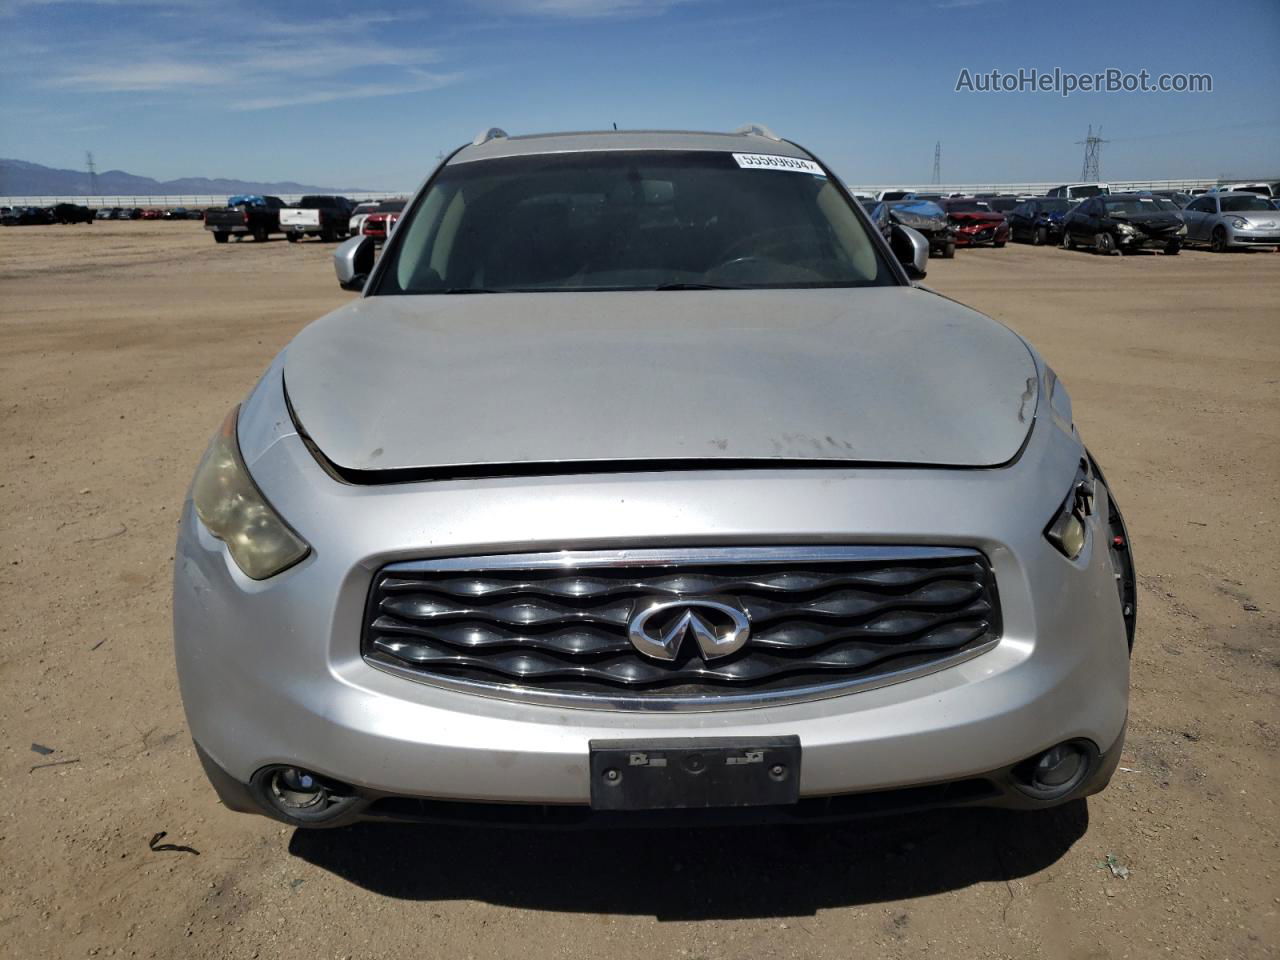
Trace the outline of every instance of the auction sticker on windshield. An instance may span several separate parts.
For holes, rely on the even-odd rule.
[[[823,169],[817,164],[809,160],[773,155],[768,155],[733,153],[734,158],[740,168],[749,169],[758,169],[777,170],[806,173],[826,177]]]

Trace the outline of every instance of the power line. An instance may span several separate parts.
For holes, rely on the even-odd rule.
[[[932,176],[932,184],[941,184],[940,166],[941,162],[941,146],[940,141],[936,141],[935,148]]]
[[[1076,144],[1083,144],[1085,148],[1081,177],[1081,181],[1087,183],[1100,181],[1100,160],[1101,144],[1109,142],[1101,138],[1101,125],[1097,135],[1093,133],[1091,123],[1085,140],[1076,142]]]

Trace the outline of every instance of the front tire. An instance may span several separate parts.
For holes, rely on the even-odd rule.
[[[1032,245],[1045,245],[1048,241],[1048,231],[1046,227],[1041,226],[1036,229],[1032,237]]]
[[[288,242],[292,243],[296,243],[300,241],[300,236],[295,232],[290,232],[286,234]]]
[[[1171,256],[1179,254],[1181,247],[1181,243],[1176,240],[1169,242],[1164,249],[1164,253]]]
[[[228,243],[229,237],[227,233],[214,231],[213,236],[214,242],[220,244]]]
[[[1226,253],[1229,248],[1225,228],[1220,225],[1213,230],[1211,238],[1211,248],[1214,253]]]
[[[1114,254],[1116,251],[1115,241],[1109,233],[1104,231],[1096,234],[1094,238],[1094,249],[1098,254],[1108,256]]]
[[[253,234],[254,241],[259,243],[268,241],[268,231],[266,227],[261,227],[261,226],[254,229]]]
[[[1006,241],[1003,240],[999,241],[993,241],[993,247],[998,249],[1006,246]]]
[[[954,241],[948,241],[944,247],[942,253],[942,257],[945,259],[950,259],[954,258],[956,250],[956,245]]]
[[[1069,231],[1064,234],[1063,244],[1067,250],[1076,250],[1077,248],[1074,236]]]

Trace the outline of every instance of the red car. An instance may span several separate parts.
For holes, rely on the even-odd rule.
[[[956,245],[962,247],[989,244],[997,248],[1004,247],[1008,240],[1010,230],[1008,222],[1003,214],[994,210],[984,201],[970,198],[960,199],[946,199],[937,201],[947,213],[948,219],[954,229]]]
[[[163,210],[152,208],[150,209],[144,209],[141,214],[140,219],[149,220],[158,220],[163,218]]]
[[[394,226],[407,201],[398,200],[381,202],[376,211],[371,213],[366,216],[361,226],[362,235],[374,238],[378,243],[385,240]]]

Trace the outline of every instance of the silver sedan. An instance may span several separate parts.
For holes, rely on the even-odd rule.
[[[1223,252],[1229,249],[1265,246],[1280,248],[1280,212],[1265,198],[1250,192],[1225,192],[1201,195],[1192,202],[1181,212],[1188,231],[1184,242],[1207,244],[1215,251]]]

